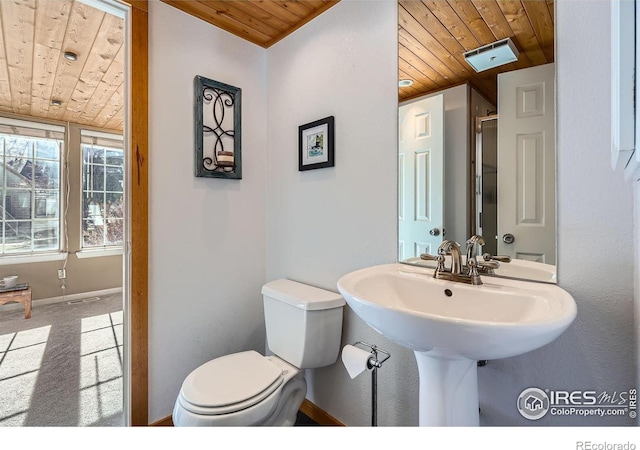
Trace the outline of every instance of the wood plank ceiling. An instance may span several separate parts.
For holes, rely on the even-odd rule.
[[[468,83],[476,88],[488,99],[495,103],[497,98],[497,73],[554,62],[554,0],[399,0],[398,18],[399,58],[399,79],[411,79],[414,83],[411,87],[399,88],[399,100],[403,101],[459,84]],[[511,38],[520,53],[518,61],[490,70],[478,73],[466,62],[463,56],[465,52],[507,37]]]
[[[122,131],[124,120],[124,25],[122,20],[75,0],[0,0],[0,111],[82,124]],[[468,82],[490,100],[497,101],[497,73],[554,62],[554,0],[398,0],[399,79],[413,79],[413,86],[399,89],[399,100],[402,101]],[[269,47],[336,4],[340,0],[162,0],[167,4],[265,48]],[[519,61],[477,74],[464,60],[464,52],[510,36],[520,53]],[[63,58],[64,51],[76,52],[78,60],[74,62]],[[62,105],[51,104],[57,99]]]
[[[240,0],[224,1],[202,0],[195,1],[173,0],[162,0],[163,2],[225,30],[233,34],[265,48],[269,47],[293,32],[340,1],[338,0]]]
[[[0,3],[0,111],[46,119],[65,121],[107,129],[121,131],[124,123],[124,21],[119,18],[74,0],[7,0]],[[78,59],[72,62],[63,56],[66,51],[75,53]]]

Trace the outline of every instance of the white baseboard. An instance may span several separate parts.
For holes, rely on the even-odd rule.
[[[66,295],[34,300],[32,302],[32,309],[46,305],[71,301],[92,297],[97,297],[110,295],[120,293],[124,290],[121,286],[117,288],[112,288],[100,290],[86,292]],[[10,303],[1,306],[2,310],[9,310],[24,309],[24,305],[17,303]]]

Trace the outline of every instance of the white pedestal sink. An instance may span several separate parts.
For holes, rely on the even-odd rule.
[[[519,355],[539,348],[553,341],[567,329],[577,314],[576,304],[571,295],[556,285],[490,277],[483,277],[484,284],[478,286],[433,279],[433,269],[416,267],[397,263],[370,267],[347,274],[338,281],[338,289],[354,312],[370,326],[389,339],[414,351],[419,369],[420,389],[419,421],[421,426],[475,426],[479,424],[477,375],[477,361],[497,359]]]

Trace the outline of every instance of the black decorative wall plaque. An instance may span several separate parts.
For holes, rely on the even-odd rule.
[[[200,76],[196,76],[194,81],[195,113],[195,143],[196,147],[195,170],[196,177],[204,177],[242,179],[241,152],[241,89]]]

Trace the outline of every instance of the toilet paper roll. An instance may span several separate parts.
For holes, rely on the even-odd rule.
[[[342,361],[349,374],[352,379],[354,378],[366,370],[371,368],[368,363],[372,355],[370,352],[356,347],[352,345],[346,345],[342,351]]]

